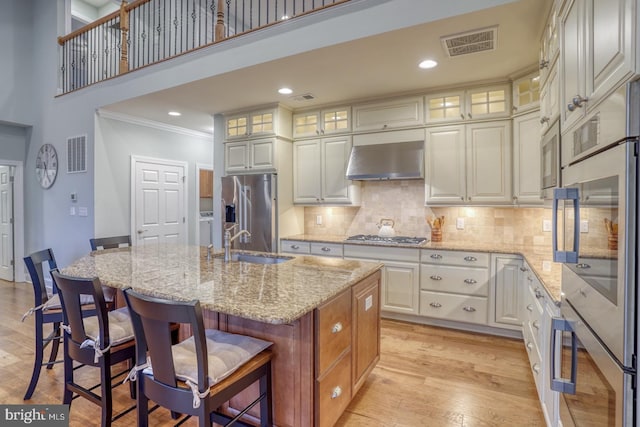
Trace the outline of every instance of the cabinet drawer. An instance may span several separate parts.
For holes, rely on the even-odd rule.
[[[334,367],[322,378],[316,382],[316,397],[317,401],[316,416],[316,426],[325,427],[333,426],[348,405],[351,399],[351,352],[347,352],[340,359]]]
[[[426,316],[449,320],[466,322],[480,324],[487,324],[488,303],[486,298],[472,296],[448,294],[429,291],[420,291],[420,314]]]
[[[488,296],[489,282],[489,269],[445,266],[422,264],[420,277],[421,289],[442,292],[482,296]]]
[[[343,256],[343,244],[337,244],[316,242],[312,242],[310,246],[310,251],[312,255],[326,256],[341,257]]]
[[[351,291],[348,290],[334,298],[317,309],[316,314],[316,349],[317,356],[316,363],[316,373],[319,378],[350,345],[352,337],[351,322],[352,318],[351,303]]]
[[[287,240],[281,240],[281,252],[293,253],[304,254],[310,254],[310,242]]]
[[[470,267],[483,267],[488,268],[489,264],[490,254],[481,252],[450,251],[427,249],[423,249],[421,252],[421,262],[433,264],[454,265]]]

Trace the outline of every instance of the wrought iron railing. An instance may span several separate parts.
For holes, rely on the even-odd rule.
[[[350,0],[137,0],[128,4],[123,0],[119,11],[113,13],[57,40],[61,46],[60,86],[64,94],[104,80],[234,37],[290,19],[345,2]]]

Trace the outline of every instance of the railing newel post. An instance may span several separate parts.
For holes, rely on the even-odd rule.
[[[127,42],[129,27],[129,12],[126,10],[127,2],[126,0],[122,0],[120,7],[120,21],[121,43],[121,53],[119,65],[119,74],[125,73],[129,71],[128,54],[128,42]]]
[[[224,0],[218,0],[217,13],[217,19],[215,29],[215,38],[214,42],[222,41],[225,37],[224,12]]]

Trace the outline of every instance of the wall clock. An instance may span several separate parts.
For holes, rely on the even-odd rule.
[[[54,183],[57,175],[58,167],[58,160],[57,153],[54,146],[48,143],[42,145],[37,153],[36,162],[36,176],[42,188],[47,189],[51,187]]]

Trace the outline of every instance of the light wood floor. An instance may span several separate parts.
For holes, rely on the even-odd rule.
[[[449,426],[544,426],[544,421],[522,341],[384,320],[382,326],[381,360],[337,425],[343,427],[378,426],[382,427]],[[21,316],[32,304],[32,292],[30,284],[4,282],[0,280],[0,404],[20,404],[30,378],[33,360],[33,321],[31,317],[20,323]],[[26,403],[39,404],[60,403],[62,394],[62,365],[57,365],[51,370],[43,369],[34,396]],[[99,409],[83,399],[75,399],[71,407],[70,426],[99,426]],[[115,413],[135,403],[128,398],[128,386],[114,389]],[[174,424],[167,411],[160,409],[151,414],[150,425],[169,426]],[[135,410],[115,422],[115,427],[135,425]],[[97,377],[91,373],[82,377],[89,384],[97,384]],[[184,424],[190,426],[197,425],[193,419]]]

